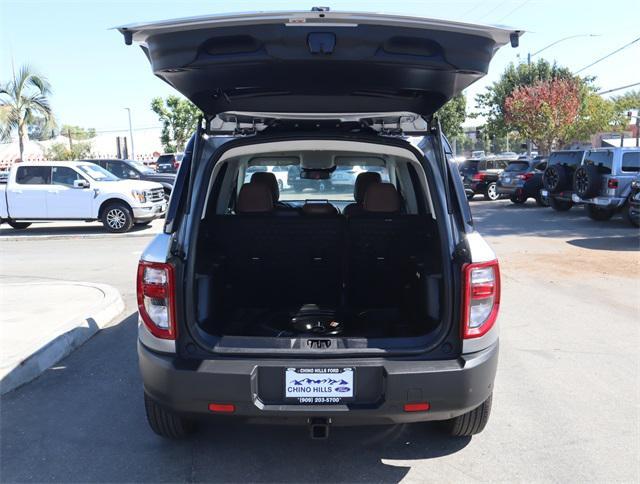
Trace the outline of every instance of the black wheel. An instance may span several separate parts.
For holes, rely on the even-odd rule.
[[[445,430],[449,435],[458,437],[471,436],[480,433],[485,427],[489,419],[492,405],[492,394],[480,406],[464,414],[444,422],[444,426]]]
[[[486,192],[485,190],[484,196],[485,200],[488,200],[493,201],[497,200],[501,197],[500,196],[497,192],[497,186],[496,182],[491,182],[487,187]]]
[[[194,422],[166,409],[145,394],[144,396],[145,408],[148,424],[155,433],[160,436],[171,439],[179,439],[184,438],[191,434],[195,430],[195,426]]]
[[[585,207],[587,214],[592,220],[601,221],[606,221],[612,218],[615,213],[615,209],[602,208],[588,203]]]
[[[598,168],[594,165],[583,165],[578,167],[575,171],[573,179],[573,187],[576,194],[582,198],[591,198],[595,196],[599,193],[602,182],[600,173],[598,172]]]
[[[467,200],[471,201],[474,198],[475,194],[475,193],[471,194],[467,194],[466,196]]]
[[[536,204],[541,207],[549,207],[550,203],[549,198],[546,196],[542,195],[542,191],[540,189],[535,199],[536,200]]]
[[[520,205],[524,204],[527,200],[527,198],[524,192],[520,192],[510,197],[510,201],[515,204]]]
[[[27,228],[31,225],[31,223],[25,222],[17,222],[9,220],[8,223],[11,227],[17,230],[23,230]]]
[[[566,167],[562,165],[551,165],[546,168],[543,174],[543,185],[549,192],[554,193],[561,191],[567,187],[570,181],[568,172]]]
[[[570,210],[573,206],[573,202],[569,201],[564,201],[556,199],[552,197],[549,198],[549,203],[552,208],[557,211],[566,211]]]
[[[632,225],[636,227],[640,227],[640,216],[637,215],[635,216],[632,215],[632,209],[631,205],[628,201],[624,209],[625,215],[628,222]]]
[[[104,208],[101,219],[102,222],[107,231],[114,233],[123,233],[129,231],[132,227],[134,222],[131,211],[125,204],[116,202],[110,204]]]

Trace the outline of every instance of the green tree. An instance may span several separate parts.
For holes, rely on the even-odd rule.
[[[28,137],[33,140],[44,141],[56,137],[59,133],[59,127],[55,117],[50,117],[48,120],[40,117],[35,117],[28,127]]]
[[[555,79],[562,79],[575,80],[576,78],[570,70],[555,63],[551,64],[543,58],[531,64],[509,64],[498,81],[486,88],[485,92],[477,95],[476,100],[477,107],[486,119],[485,131],[491,137],[503,137],[513,128],[505,122],[505,101],[513,92],[517,88],[521,86],[530,86],[539,81],[547,81]],[[590,78],[585,81],[590,83]]]
[[[623,112],[633,109],[640,109],[640,90],[633,90],[621,95],[612,97],[611,100],[614,102],[616,111]]]
[[[59,132],[64,136],[68,137],[73,140],[84,140],[93,138],[96,136],[96,132],[94,128],[83,128],[78,126],[68,125],[64,124]]]
[[[77,160],[90,157],[91,148],[89,143],[83,142],[75,143],[70,147],[62,143],[55,143],[49,148],[45,154],[48,160],[63,161]]]
[[[453,140],[455,138],[461,138],[463,134],[463,130],[462,125],[466,118],[466,96],[462,93],[454,97],[438,110],[436,114],[440,120],[442,131],[449,140]]]
[[[17,131],[19,145],[20,159],[22,159],[25,139],[28,140],[28,128],[38,117],[48,122],[53,116],[48,97],[51,93],[51,87],[46,79],[30,69],[27,65],[21,67],[17,74],[13,73],[13,79],[0,86],[0,106],[4,112],[2,124],[0,128],[0,139],[5,140],[10,139],[12,132]]]
[[[202,114],[200,110],[191,102],[177,96],[169,96],[164,100],[159,97],[152,99],[151,108],[158,116],[163,125],[161,136],[161,141],[166,152],[174,153],[183,150],[187,142],[195,130],[197,125],[197,120]]]
[[[572,141],[585,141],[589,140],[591,135],[617,127],[622,123],[621,116],[617,112],[614,102],[603,98],[594,92],[590,91],[581,95],[579,111],[575,120],[567,125],[563,131],[559,139],[560,143],[562,144]]]

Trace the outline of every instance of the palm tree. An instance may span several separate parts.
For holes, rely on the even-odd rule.
[[[14,71],[13,78],[10,82],[0,86],[0,112],[2,112],[0,130],[0,139],[5,140],[10,139],[12,131],[16,130],[18,134],[20,157],[22,161],[24,147],[24,140],[28,138],[27,126],[37,118],[41,118],[46,122],[52,121],[52,113],[48,98],[51,93],[50,83],[43,77],[34,72],[27,66],[23,66],[19,71],[17,77]]]

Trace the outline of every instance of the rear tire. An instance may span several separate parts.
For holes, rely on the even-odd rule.
[[[549,202],[550,206],[555,210],[561,212],[570,210],[573,206],[573,202],[569,201],[565,201],[554,199],[556,198],[550,197]]]
[[[541,190],[539,190],[537,195],[535,199],[536,200],[536,204],[541,207],[549,207],[550,203],[549,198],[542,195]]]
[[[489,419],[492,405],[492,393],[480,406],[464,414],[444,422],[444,429],[449,435],[457,437],[471,436],[480,433],[485,427]]]
[[[8,221],[8,224],[13,228],[17,230],[23,230],[27,228],[31,225],[31,223],[25,222],[20,222]]]
[[[475,194],[467,194],[466,197],[468,201],[470,201],[474,198]]]
[[[631,215],[631,204],[628,200],[627,202],[624,209],[625,216],[627,220],[631,225],[636,227],[640,227],[640,219],[636,218]]]
[[[594,205],[589,204],[585,206],[587,214],[592,220],[599,221],[607,221],[611,219],[615,213],[615,210],[602,208],[598,207]]]
[[[166,409],[145,394],[144,396],[145,408],[148,423],[152,430],[159,436],[170,439],[181,439],[186,437],[195,431],[195,426],[194,422]]]
[[[494,201],[499,200],[500,196],[497,192],[497,186],[496,182],[491,182],[487,187],[486,192],[485,190],[484,196],[485,200]]]
[[[131,211],[127,206],[122,203],[116,203],[112,203],[105,207],[102,214],[101,220],[105,228],[112,233],[123,233],[129,231],[132,227],[134,223]]]
[[[526,203],[527,199],[527,197],[523,194],[519,194],[521,195],[515,195],[510,197],[510,201],[513,203],[517,205],[522,205]]]

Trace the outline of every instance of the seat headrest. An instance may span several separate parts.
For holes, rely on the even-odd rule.
[[[257,172],[252,174],[251,179],[250,178],[251,183],[261,183],[267,185],[272,194],[273,202],[276,203],[279,199],[279,189],[276,176],[270,172]]]
[[[317,216],[323,215],[325,216],[338,215],[338,211],[332,204],[328,203],[313,203],[306,202],[302,207],[302,213],[305,215]]]
[[[367,190],[364,199],[363,208],[366,212],[389,213],[399,212],[401,208],[401,199],[399,194],[394,185],[390,183],[379,183],[377,184],[372,184]]]
[[[357,203],[363,203],[366,191],[372,184],[381,182],[381,177],[379,173],[375,172],[363,172],[358,175],[355,182],[354,187],[354,198]]]
[[[236,213],[265,213],[270,212],[275,208],[271,191],[265,184],[259,183],[246,183],[242,186],[238,196],[236,206]]]

